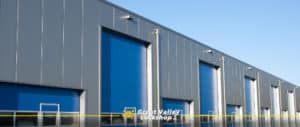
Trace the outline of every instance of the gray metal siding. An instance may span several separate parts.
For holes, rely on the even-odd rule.
[[[18,55],[17,62],[17,78],[19,82],[25,82],[29,83],[38,84],[40,83],[41,73],[41,28],[42,24],[41,20],[42,14],[42,10],[41,6],[42,2],[41,0],[29,0],[25,1],[23,0],[19,0],[19,27],[18,32],[17,51]]]
[[[128,14],[126,13],[125,12],[120,10],[114,9],[114,19],[113,23],[114,23],[113,25],[115,30],[116,30],[123,33],[127,33],[127,22],[130,22],[127,20],[125,20],[121,18],[123,16]]]
[[[186,89],[186,87],[184,81],[184,65],[185,61],[183,61],[184,51],[184,41],[182,37],[181,36],[177,36],[177,42],[176,40],[177,46],[177,50],[176,48],[177,53],[176,62],[176,71],[177,69],[176,78],[176,85],[175,87],[176,91],[175,91],[177,96],[175,96],[177,97],[175,98],[180,97],[184,99],[185,98],[184,94],[189,91],[184,90]]]
[[[82,38],[81,34],[82,30],[81,25],[82,27],[82,21],[81,12],[82,14],[81,8],[82,10],[81,4],[81,0],[66,0],[65,13],[65,18],[64,33],[65,37],[64,38],[63,55],[64,59],[63,64],[63,69],[64,85],[66,85],[70,86],[75,85],[79,87],[81,86],[81,48]]]
[[[168,57],[169,59],[168,45],[169,47],[169,37],[168,39],[169,32],[168,34],[165,30],[161,30],[160,33],[160,46],[159,44],[160,50],[159,48],[160,56],[160,68],[161,66],[160,73],[160,77],[161,81],[160,82],[161,84],[165,84],[163,88],[162,86],[161,92],[163,97],[168,95],[165,95],[165,93],[169,93],[169,91],[168,91],[170,87],[169,80],[170,69],[168,65],[170,64]],[[165,49],[167,50],[164,50]]]
[[[195,109],[194,110],[196,114],[199,114],[200,112],[200,94],[199,89],[200,91],[199,86],[200,88],[199,83],[199,61],[197,53],[198,52],[197,47],[198,44],[194,43],[191,43],[192,62],[192,84],[195,84],[191,86],[193,87],[192,88],[194,92],[191,92],[190,90],[191,95],[195,96],[194,99],[194,105]]]
[[[139,21],[140,23],[140,18],[136,17],[138,16],[132,15],[130,16],[134,19],[133,20],[129,22],[128,21],[126,26],[127,32],[127,33],[133,36],[134,37],[139,38],[139,27],[140,27],[139,23],[140,25]]]
[[[191,65],[192,67],[192,61],[191,56],[192,58],[190,43],[187,43],[188,40],[185,39],[180,36],[174,36],[174,34],[173,33],[161,32],[160,49],[160,68],[161,80],[160,78],[161,83],[162,93],[162,97],[169,98],[174,98],[188,100],[195,100],[196,97],[197,99],[197,94],[190,94],[196,92],[194,88],[196,84],[192,84],[191,81],[195,78],[197,78],[191,76],[193,71],[198,71],[197,69],[193,70],[192,71]],[[177,43],[175,44],[169,44],[171,43]]]
[[[154,38],[153,34],[154,30],[155,29],[159,27],[157,27],[153,24],[149,22],[145,21],[147,20],[140,19],[139,21],[140,25],[138,26],[140,26],[138,30],[139,30],[140,34],[139,35],[139,39],[144,40],[147,42],[151,43],[155,41]]]
[[[225,58],[225,66],[225,90],[226,102],[227,104],[238,105],[244,105],[244,91],[243,87],[244,81],[243,83],[244,74],[242,70],[243,70],[243,66],[239,62],[234,60],[234,59],[229,58]]]
[[[15,74],[16,70],[16,43],[17,15],[17,1],[15,0],[1,0],[0,7],[0,42],[1,42],[0,46],[2,47],[0,51],[0,61],[1,59],[0,66],[0,80],[9,81],[14,81],[16,76]]]
[[[295,100],[296,108],[296,112],[300,112],[300,88],[296,88],[295,90],[296,94],[295,93],[296,102]]]
[[[113,29],[114,27],[113,26],[114,22],[113,24],[114,18],[113,14],[114,12],[114,8],[102,2],[97,2],[97,13],[98,11],[97,17],[101,24],[102,25],[108,28],[109,28]]]
[[[97,7],[100,2],[92,0],[84,0],[84,6],[83,35],[83,43],[82,47],[83,51],[82,52],[83,55],[82,60],[82,87],[80,87],[86,91],[86,96],[85,100],[86,102],[85,109],[85,113],[88,114],[92,114],[99,113],[101,108],[100,105],[100,86],[99,84],[101,75],[99,73],[100,70],[99,65],[101,62],[99,58],[100,58],[98,54],[100,50],[100,41],[99,41],[101,38],[99,28],[99,13],[103,13],[98,11],[99,7]],[[90,118],[85,120],[94,121],[94,123],[87,123],[87,126],[92,126],[99,125],[98,122],[99,118]]]
[[[62,85],[63,77],[62,73],[63,45],[63,30],[64,16],[64,12],[63,1],[61,0],[47,0],[45,1],[44,2],[44,15],[43,19],[44,21],[43,26],[44,24],[43,29],[42,47],[42,55],[43,53],[42,62],[42,83],[49,84],[57,84]]]
[[[165,93],[161,93],[166,97],[168,97],[168,95],[172,97],[176,96],[176,90],[172,92],[171,92],[174,87],[177,83],[176,79],[177,67],[176,69],[177,63],[176,59],[177,55],[176,48],[177,50],[176,36],[174,34],[170,33],[169,32],[169,36],[168,51],[168,55],[169,53],[168,60],[168,68],[169,72],[168,77],[168,84],[163,85],[166,86],[166,85],[168,86],[164,89],[163,89]],[[171,46],[170,43],[173,43]]]
[[[83,17],[82,4],[84,0],[68,0],[64,1],[60,0],[30,0],[26,1],[20,0],[1,0],[1,53],[0,57],[2,58],[0,75],[2,81],[10,81],[34,84],[41,84],[53,86],[58,86],[76,88],[81,88],[82,73],[83,37]],[[93,25],[94,29],[97,29],[97,18],[93,18],[94,24],[88,24]],[[99,3],[98,1],[94,1],[95,3]]]
[[[194,93],[198,93],[197,92],[195,88],[194,90],[195,84],[192,83],[193,79],[192,74],[193,76],[192,72],[198,69],[193,70],[192,65],[192,51],[191,42],[190,42],[187,40],[185,40],[185,50],[184,61],[186,61],[185,64],[185,69],[184,67],[185,71],[185,78],[184,87],[185,85],[187,89],[186,90],[186,95],[184,96],[191,98],[193,100],[195,100],[198,96]],[[191,92],[192,91],[194,92]]]
[[[271,76],[266,74],[267,73],[260,73],[259,90],[260,88],[260,101],[261,107],[266,107],[271,108],[271,97],[270,99],[271,94],[270,92],[272,84],[273,85],[278,85],[278,80],[275,80],[277,79]]]

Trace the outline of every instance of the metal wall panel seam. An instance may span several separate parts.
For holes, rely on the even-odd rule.
[[[180,86],[183,86],[183,90],[184,94],[183,92],[184,98],[188,98],[186,97],[188,96],[186,92],[187,92],[187,87],[183,85],[191,85],[189,84],[185,84],[187,83],[186,78],[187,75],[186,72],[187,74],[186,69],[186,63],[187,62],[183,62],[183,84],[180,84]],[[186,52],[186,40],[184,39],[182,43],[183,43],[183,48],[182,46],[183,50],[183,55],[182,53],[183,59],[182,57],[183,61],[185,61],[186,56],[185,58]]]
[[[83,88],[83,57],[84,57],[83,51],[84,47],[83,49],[84,44],[83,46],[84,40],[84,15],[85,17],[84,12],[85,14],[84,7],[84,2],[86,1],[82,0],[81,1],[81,81],[80,79],[81,88]]]
[[[187,96],[189,97],[189,100],[193,100],[194,97],[193,94],[190,93],[194,93],[194,89],[192,89],[194,84],[193,85],[192,80],[191,76],[192,77],[191,62],[191,45],[190,40],[187,39],[186,42],[186,58],[188,62],[187,63],[187,75],[186,79],[188,84],[189,84],[189,86],[187,90],[188,94],[187,92]]]
[[[64,53],[65,43],[65,27],[66,13],[66,0],[63,0],[63,16],[62,31],[62,35],[63,33],[62,38],[62,83],[63,85],[65,81],[64,76],[65,71],[64,73],[65,70],[64,65],[65,67],[64,63],[65,65],[64,61],[64,57],[65,57]]]
[[[296,112],[299,112],[299,101],[296,100],[299,98],[299,92],[298,88],[300,87],[296,87],[295,90],[295,100],[296,108]]]
[[[189,58],[190,56],[189,61],[190,59],[189,70],[190,75],[189,79],[191,84],[190,89],[191,90],[196,90],[194,89],[193,89],[195,84],[193,84],[193,71],[192,66],[193,62],[192,57],[192,46],[190,45],[192,45],[189,40]],[[196,93],[192,93],[195,91],[191,92],[190,91],[190,95],[193,100],[191,101],[195,103],[194,100],[195,99],[194,94]]]
[[[140,18],[137,18],[137,36],[139,39],[143,39],[141,37],[140,31],[140,27],[141,23],[140,22]]]
[[[44,0],[41,0],[41,12],[42,10],[41,15],[41,52],[40,50],[41,56],[41,63],[40,70],[41,68],[40,73],[40,84],[42,84],[43,78],[43,62],[44,64],[43,59],[43,53],[44,39],[44,18],[45,12],[44,8],[45,10],[44,4]]]
[[[15,81],[18,82],[18,59],[19,55],[18,57],[19,43],[19,30],[20,24],[19,26],[20,20],[19,22],[20,12],[20,4],[19,0],[17,0],[17,6],[16,4],[17,8],[16,7],[17,11],[17,16],[16,27],[17,25],[16,30],[16,57],[15,55],[16,63],[15,77]]]
[[[178,36],[175,35],[174,37],[176,38],[175,43],[175,59],[174,57],[175,61],[175,70],[174,68],[175,72],[175,80],[174,78],[175,82],[175,85],[173,85],[176,91],[176,93],[180,92],[178,90],[178,80],[177,82],[178,76],[178,63],[179,65],[178,60]]]
[[[169,64],[170,60],[170,32],[167,32],[167,61],[168,65],[170,65],[170,62]],[[171,71],[170,66],[167,66],[167,87],[169,91],[170,87],[170,69]]]

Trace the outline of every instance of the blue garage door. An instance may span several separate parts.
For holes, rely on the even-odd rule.
[[[214,66],[204,63],[200,63],[199,68],[199,72],[200,98],[200,113],[203,115],[211,115],[215,114],[215,102],[216,102],[215,98],[216,92],[215,94],[217,83],[217,68]],[[211,116],[202,116],[201,119],[201,126],[204,127],[210,127],[214,126],[213,119],[213,117]]]
[[[189,102],[187,101],[178,100],[170,99],[163,99],[163,110],[167,111],[168,110],[180,110],[180,113],[175,122],[175,120],[165,121],[163,121],[163,127],[187,127],[191,126],[191,124],[187,122],[187,118],[184,116],[190,113],[189,104]]]
[[[244,86],[245,102],[245,116],[246,114],[245,123],[245,127],[250,127],[255,124],[252,124],[252,116],[254,112],[253,109],[253,104],[255,103],[254,100],[253,89],[254,85],[253,83],[253,79],[251,79],[247,77],[245,77],[244,80]]]
[[[236,127],[235,122],[235,115],[237,114],[236,110],[237,106],[233,105],[227,105],[226,110],[226,116],[227,114],[226,118],[227,122],[227,127]]]
[[[146,56],[146,44],[118,33],[103,31],[102,34],[102,71],[101,108],[102,114],[115,114],[117,115],[123,113],[124,108],[136,110],[141,109],[146,109],[147,107],[146,65],[147,65]],[[102,119],[102,125],[120,124],[124,123],[129,124],[136,124],[136,122],[140,123],[142,121],[136,120],[128,120],[126,121],[121,117],[105,118]]]
[[[15,84],[1,83],[0,86],[0,115],[3,114],[8,117],[0,117],[0,125],[15,126],[52,126],[56,125],[63,126],[71,126],[69,125],[75,126],[79,125],[78,117],[80,106],[80,91],[75,90],[54,88],[42,87]],[[42,113],[42,118],[38,118],[39,111],[43,112]],[[44,122],[39,122],[40,119]]]
[[[45,106],[48,104],[59,104],[60,106],[60,111],[63,112],[78,112],[79,110],[79,105],[80,101],[79,96],[80,96],[80,92],[74,90],[64,89],[50,88],[42,87],[38,87],[23,85],[5,84],[1,84],[0,87],[0,110],[12,110],[33,111],[39,111],[40,109],[40,104],[44,103],[45,105],[42,110],[45,111],[56,111],[58,107],[54,106]]]

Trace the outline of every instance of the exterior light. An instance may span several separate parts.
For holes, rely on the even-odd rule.
[[[246,68],[249,70],[253,70],[253,68],[249,66],[249,67]]]
[[[125,15],[121,17],[121,19],[128,20],[132,20],[134,19],[130,16],[132,15]]]
[[[214,52],[210,49],[206,50],[206,52],[212,54]]]

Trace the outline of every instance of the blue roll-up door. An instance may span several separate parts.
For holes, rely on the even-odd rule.
[[[244,91],[245,93],[245,114],[250,115],[252,114],[252,104],[253,98],[252,98],[253,96],[251,92],[252,86],[251,87],[252,83],[252,79],[246,78],[245,79]]]
[[[59,104],[61,113],[62,112],[79,112],[80,106],[80,91],[67,89],[52,88],[44,87],[33,86],[2,83],[1,85],[0,83],[0,110],[4,110],[25,111],[39,111],[40,109],[40,105],[43,104]],[[58,111],[57,107],[53,106],[44,106],[42,110],[45,111]]]
[[[183,120],[187,118],[183,117],[191,112],[189,110],[189,103],[190,102],[181,100],[167,99],[163,99],[163,110],[180,110],[180,112],[178,117],[176,121],[164,121],[163,123],[163,127],[188,127],[192,125],[186,121],[188,120]]]
[[[125,118],[121,115],[125,109],[127,112],[129,108],[129,110],[135,112],[140,109],[147,110],[147,78],[146,74],[147,58],[146,48],[147,44],[143,42],[124,35],[106,30],[102,31],[101,58],[101,110],[102,114],[107,114],[105,115],[114,114],[118,116],[116,117],[112,116],[108,117],[102,117],[101,124],[103,126],[115,126],[119,125],[136,126],[136,127],[143,126],[143,121],[138,118]]]
[[[215,102],[214,94],[216,79],[216,69],[215,67],[204,63],[200,63],[199,72],[200,72],[199,76],[200,86],[200,110],[201,114],[211,114],[215,111],[214,106],[215,108],[214,100]]]
[[[200,101],[200,114],[205,115],[212,115],[216,114],[216,108],[215,110],[216,104],[216,94],[217,78],[217,67],[204,63],[200,62],[199,69],[199,75]],[[201,119],[201,126],[204,127],[209,127],[214,125],[212,116],[202,116]]]
[[[176,100],[170,99],[163,99],[163,109],[166,110],[170,109],[173,110],[181,110],[180,114],[182,114],[180,115],[184,114],[188,113],[187,108],[188,110],[188,103],[185,101]]]
[[[246,77],[244,79],[244,92],[245,98],[244,96],[245,100],[245,115],[247,115],[245,122],[245,127],[250,127],[254,125],[255,125],[255,124],[252,119],[253,119],[252,116],[255,112],[254,111],[255,96],[254,91],[254,80],[250,78]]]
[[[226,109],[226,113],[227,117],[226,116],[227,120],[227,127],[236,127],[235,122],[235,116],[237,112],[236,111],[236,106],[234,105],[227,105]]]
[[[134,107],[137,109],[146,109],[147,101],[146,78],[146,47],[145,43],[126,37],[122,35],[111,32],[104,31],[102,35],[102,88],[101,92],[102,97],[101,104],[101,109],[103,113],[122,113],[125,107]]]

